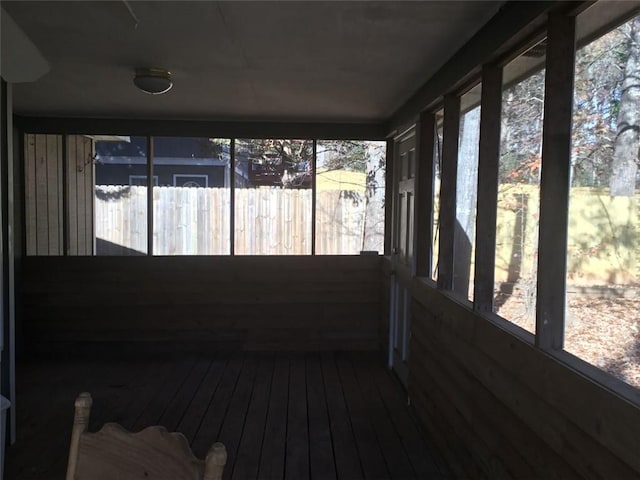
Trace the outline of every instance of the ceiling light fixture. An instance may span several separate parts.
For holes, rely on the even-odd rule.
[[[134,83],[139,89],[148,94],[157,95],[165,93],[172,88],[173,84],[171,77],[171,73],[167,70],[158,68],[136,68],[135,72]]]

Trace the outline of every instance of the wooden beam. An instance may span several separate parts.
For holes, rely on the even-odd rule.
[[[489,312],[493,310],[493,302],[495,267],[496,227],[499,159],[500,151],[500,136],[502,97],[502,67],[495,65],[487,65],[483,67],[482,81],[481,113],[478,176],[476,232],[475,270],[474,281],[474,310],[478,311]]]
[[[432,253],[434,182],[434,154],[435,132],[435,114],[423,112],[416,127],[416,166],[417,170],[416,201],[414,215],[414,223],[416,231],[416,246],[415,250],[416,260],[416,275],[430,278]]]
[[[66,255],[78,255],[79,246],[78,237],[78,225],[79,221],[77,208],[78,204],[77,178],[78,174],[77,169],[77,159],[78,155],[77,150],[78,147],[77,142],[78,136],[71,136],[65,135],[64,143],[67,147],[63,165],[67,168],[63,171],[64,185],[64,189],[67,199],[65,209],[67,218],[65,222],[65,231],[68,237],[67,251]]]
[[[69,145],[69,139],[67,135],[63,135],[61,140],[62,142],[62,160],[61,164],[62,168],[62,217],[63,239],[62,255],[67,256],[74,253],[78,254],[76,247],[75,252],[70,252],[70,231],[69,198],[69,190],[70,186],[69,177],[69,160],[68,155]]]
[[[312,168],[311,166],[312,176],[312,209],[311,216],[312,214],[311,223],[311,254],[314,255],[316,254],[316,197],[317,192],[316,189],[316,169],[317,147],[317,142],[314,138],[313,143]]]
[[[15,123],[25,133],[79,134],[83,135],[100,134],[143,136],[153,135],[158,136],[172,136],[236,138],[287,138],[310,139],[351,140],[386,140],[387,127],[385,123],[330,123],[231,121],[210,121],[164,120],[86,118],[15,116]]]
[[[440,226],[438,272],[437,284],[439,289],[451,290],[453,286],[454,242],[453,243],[456,218],[456,193],[460,106],[460,97],[456,95],[446,95],[444,101],[443,141],[440,201]]]
[[[37,197],[35,169],[36,161],[35,134],[25,134],[23,142],[23,155],[24,161],[22,162],[24,174],[23,173],[24,183],[24,237],[23,250],[26,255],[37,255],[37,203],[36,199]]]
[[[148,135],[147,140],[147,255],[153,255],[153,194],[154,181],[153,172],[154,148],[154,138]]]
[[[235,255],[235,140],[233,137],[230,141],[230,186],[229,184],[230,192],[230,231],[229,246],[230,250],[229,252],[231,256]]]
[[[549,15],[545,88],[540,203],[539,239],[536,321],[536,345],[543,349],[559,350],[563,348],[566,284],[568,209],[570,182],[571,139],[575,49],[575,17],[561,14]]]

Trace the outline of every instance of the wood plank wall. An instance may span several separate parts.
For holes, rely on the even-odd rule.
[[[390,262],[384,259],[381,262],[380,300],[379,327],[379,339],[382,351],[387,353],[389,344],[389,325],[390,315],[391,287],[392,283],[391,280],[392,268]]]
[[[555,359],[476,314],[420,280],[413,280],[412,325],[409,365],[409,394],[413,408],[435,440],[459,478],[621,479],[640,479],[640,409],[571,369]]]
[[[59,135],[38,135],[26,134],[25,139],[25,190],[26,248],[27,254],[40,255],[61,255],[63,251],[63,192],[62,187],[63,137]]]
[[[69,255],[91,255],[93,251],[93,188],[94,182],[93,171],[93,141],[87,137],[75,135],[67,135],[65,146],[65,135],[26,134],[24,146],[25,176],[25,219],[26,255],[64,255],[65,243]],[[63,216],[66,202],[68,227],[65,240]],[[66,173],[67,181],[63,181]]]
[[[67,190],[68,226],[68,243],[67,247],[69,255],[93,255],[94,230],[94,167],[93,163],[94,153],[94,141],[86,136],[76,135],[68,135],[66,156],[67,166],[67,179],[66,186]]]
[[[25,353],[76,352],[115,352],[128,349],[170,351],[219,348],[230,349],[322,350],[339,349],[375,350],[379,348],[380,272],[380,256],[290,256],[184,257],[29,257],[24,260],[22,298]]]

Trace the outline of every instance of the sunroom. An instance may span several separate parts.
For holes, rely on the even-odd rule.
[[[75,397],[90,391],[94,404],[89,431],[113,421],[134,432],[154,424],[183,434],[198,458],[216,441],[224,442],[228,453],[225,478],[640,479],[640,85],[640,1],[570,2],[468,1],[452,2],[143,2],[26,2],[2,0],[2,170],[2,339],[1,376],[5,479],[47,479],[65,476]]]

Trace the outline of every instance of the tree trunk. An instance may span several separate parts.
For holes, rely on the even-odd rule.
[[[610,185],[610,196],[634,196],[638,166],[637,162],[640,143],[640,20],[637,16],[631,23],[629,50],[629,56],[626,63],[617,123],[617,131],[615,140]]]
[[[365,205],[362,250],[383,252],[384,246],[384,204],[385,200],[384,196],[385,192],[384,184],[385,178],[385,148],[374,142],[370,142],[367,146],[366,176]]]
[[[480,113],[480,108],[478,107],[464,115],[458,159],[456,191],[456,222],[454,236],[454,273],[453,290],[466,298],[469,292],[470,271],[472,256],[472,249],[475,231],[475,219],[476,215],[479,137]]]

